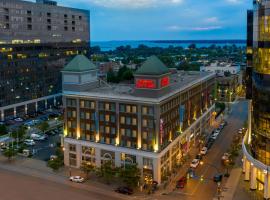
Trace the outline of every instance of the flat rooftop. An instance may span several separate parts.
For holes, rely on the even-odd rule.
[[[141,93],[135,92],[135,84],[109,84],[102,81],[99,86],[93,89],[90,89],[82,92],[68,91],[63,91],[63,94],[70,96],[76,95],[77,96],[97,99],[102,100],[106,99],[115,100],[138,102],[153,103],[159,103],[176,94],[186,89],[190,88],[194,85],[208,80],[214,78],[215,78],[215,73],[203,72],[177,72],[177,73],[170,75],[170,86],[165,90],[158,94],[152,94],[156,91],[144,91],[141,95]]]

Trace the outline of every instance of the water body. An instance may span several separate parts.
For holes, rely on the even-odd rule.
[[[186,48],[191,44],[196,44],[197,48],[204,47],[208,47],[214,44],[214,45],[218,46],[233,45],[244,47],[246,46],[246,41],[244,40],[187,40],[183,41],[179,40],[175,41],[174,40],[170,41],[160,40],[158,41],[104,41],[94,42],[96,41],[91,42],[91,46],[98,46],[100,47],[102,51],[106,51],[115,50],[117,47],[122,46],[130,45],[132,49],[133,48],[137,48],[140,45],[145,45],[149,47],[155,47],[168,48],[169,46]]]

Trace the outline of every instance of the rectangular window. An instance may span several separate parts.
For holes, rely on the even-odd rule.
[[[106,126],[105,131],[108,135],[110,132],[110,127]]]
[[[72,118],[76,118],[76,111],[72,111]]]
[[[131,118],[130,117],[126,117],[126,124],[129,125],[131,124]]]
[[[137,137],[137,132],[138,131],[134,130],[132,132],[132,137],[135,138]]]
[[[125,136],[125,129],[121,129],[120,131],[122,136]]]
[[[147,139],[147,132],[145,130],[143,133],[143,139]]]
[[[120,112],[125,112],[125,106],[124,105],[120,105]]]
[[[72,144],[69,144],[69,151],[76,152],[76,145]]]
[[[110,105],[111,104],[107,103],[105,105],[105,110],[109,111],[110,109]]]
[[[132,118],[132,125],[136,126],[137,124],[137,118]]]
[[[106,115],[105,117],[105,121],[108,122],[110,121],[110,115]]]
[[[136,106],[132,106],[132,111],[133,113],[137,113],[137,107]]]
[[[126,112],[129,113],[131,112],[131,106],[127,105],[126,108]]]
[[[147,127],[147,120],[146,119],[143,119],[142,123],[143,122],[142,126],[145,127]]]
[[[120,121],[121,124],[125,124],[125,117],[123,116],[121,116]]]
[[[142,109],[142,113],[145,115],[147,115],[147,107],[143,107]]]

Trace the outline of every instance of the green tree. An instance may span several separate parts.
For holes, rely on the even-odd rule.
[[[12,158],[13,157],[17,155],[17,151],[14,147],[10,147],[8,148],[4,151],[3,155],[8,158],[9,162]]]
[[[128,70],[124,72],[122,76],[122,80],[132,80],[134,78],[133,73],[131,69],[128,69]]]
[[[123,77],[124,73],[129,70],[126,66],[124,66],[120,68],[117,74],[117,76],[120,81],[124,80]]]
[[[89,173],[90,173],[96,170],[95,169],[95,168],[91,163],[87,162],[82,162],[81,165],[80,169],[86,174],[87,178],[89,177]]]
[[[57,171],[64,165],[63,160],[59,159],[61,158],[57,158],[55,159],[49,160],[48,163],[48,167],[50,167],[53,171]]]
[[[7,133],[7,127],[4,125],[0,125],[0,136],[8,134]]]
[[[116,83],[120,82],[119,81],[118,77],[117,77],[112,69],[110,69],[107,74],[107,82]]]
[[[45,131],[49,129],[50,126],[49,125],[47,121],[42,122],[39,126],[39,128],[44,134]]]
[[[124,183],[128,185],[127,186],[134,188],[137,186],[140,180],[141,174],[141,170],[135,165],[129,164],[131,165],[126,165],[125,168],[121,168],[120,175],[121,178]]]
[[[100,169],[101,173],[101,176],[104,177],[104,178],[107,183],[107,184],[111,184],[110,183],[115,174],[115,172],[112,166],[112,162],[110,161],[105,162],[103,165],[102,165]]]

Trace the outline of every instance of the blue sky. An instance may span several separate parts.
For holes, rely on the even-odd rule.
[[[157,40],[162,39],[167,40],[208,39],[245,39],[246,35],[246,10],[252,8],[252,0],[57,0],[60,5],[76,7],[77,8],[89,9],[91,12],[91,41],[98,41],[121,40]]]

